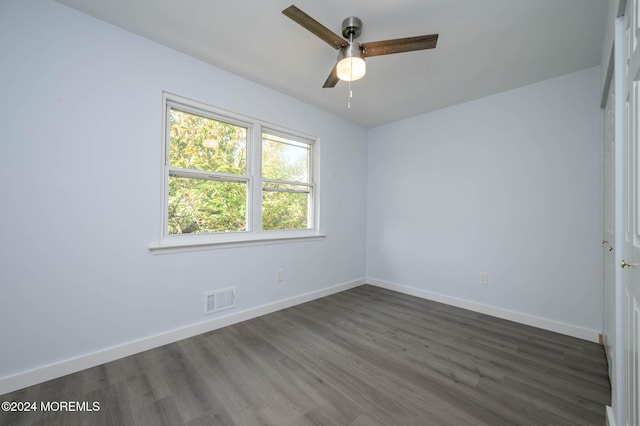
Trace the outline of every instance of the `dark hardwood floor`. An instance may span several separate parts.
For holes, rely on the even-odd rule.
[[[605,405],[610,404],[610,389],[604,352],[600,345],[367,285],[168,345],[1,396],[0,401],[31,401],[36,403],[58,401],[99,402],[99,412],[0,412],[0,425],[281,425],[456,425],[605,425]]]

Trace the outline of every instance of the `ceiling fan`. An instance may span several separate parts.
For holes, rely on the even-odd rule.
[[[342,34],[348,41],[339,36],[294,5],[292,5],[282,11],[283,14],[314,34],[337,50],[339,50],[338,59],[325,83],[323,88],[333,88],[339,80],[354,81],[363,77],[366,72],[366,65],[365,58],[375,56],[435,48],[438,40],[438,34],[434,34],[364,43],[359,43],[352,41],[360,36],[362,29],[362,21],[356,17],[347,17],[342,24]]]

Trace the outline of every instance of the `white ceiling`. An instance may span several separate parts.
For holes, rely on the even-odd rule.
[[[341,81],[334,89],[322,89],[323,84],[336,60],[337,51],[282,14],[282,10],[292,4],[292,0],[57,0],[62,3],[160,43],[368,127],[380,125],[598,65],[605,28],[606,0],[392,0],[295,0],[295,5],[335,32],[340,35],[342,19],[357,15],[363,22],[363,30],[358,42],[366,42],[435,33],[440,34],[437,49],[368,58],[366,77],[354,83],[351,109],[347,109],[347,84]]]

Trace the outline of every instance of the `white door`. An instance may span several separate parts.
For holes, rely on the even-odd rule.
[[[615,81],[611,81],[604,112],[603,174],[604,206],[604,217],[602,245],[603,249],[604,281],[604,344],[609,366],[609,376],[613,379],[613,372],[615,344],[615,259],[613,251],[615,244],[615,155],[615,105],[614,93]]]
[[[638,36],[640,35],[639,0],[629,1],[626,16],[626,67],[625,90],[627,110],[626,143],[624,155],[625,160],[623,165],[624,183],[623,193],[625,218],[624,223],[624,237],[621,267],[622,271],[623,303],[623,334],[625,393],[625,421],[627,426],[640,426],[640,420],[640,357],[640,223],[640,186],[638,182],[639,175],[640,135],[640,52],[638,46]]]

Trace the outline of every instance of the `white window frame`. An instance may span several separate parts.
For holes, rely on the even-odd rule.
[[[162,102],[162,205],[160,223],[161,228],[159,240],[149,245],[150,250],[159,252],[193,250],[239,245],[249,245],[279,243],[299,240],[320,239],[325,236],[320,233],[319,214],[319,175],[320,139],[297,131],[231,112],[163,91]],[[307,186],[312,195],[308,213],[308,229],[276,230],[262,230],[262,199],[263,195],[262,160],[262,132],[309,144],[311,157],[309,174],[310,182],[302,185]],[[205,176],[213,180],[247,182],[247,231],[203,234],[168,234],[168,183],[170,175],[201,178]],[[247,166],[246,175],[231,175],[223,173],[178,169],[169,165],[169,130],[170,122],[169,115],[171,107],[184,111],[247,128]]]

